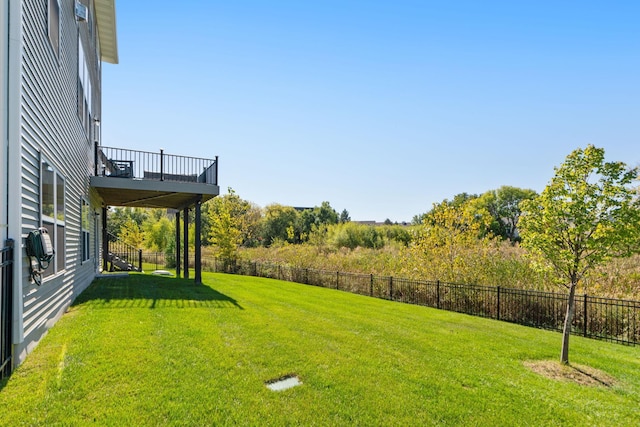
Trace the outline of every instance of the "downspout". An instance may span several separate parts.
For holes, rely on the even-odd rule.
[[[22,45],[21,41],[22,21],[22,2],[18,0],[9,0],[8,4],[8,38],[7,115],[7,209],[8,237],[16,242],[14,258],[14,273],[13,340],[14,345],[24,342],[23,313],[23,270],[24,246],[22,232],[22,192],[21,187],[22,147],[20,135],[21,121],[21,89]],[[18,355],[16,361],[24,358]]]
[[[1,2],[0,7],[0,111],[0,171],[0,211],[0,245],[3,245],[7,238],[8,226],[7,208],[8,204],[8,189],[7,185],[8,173],[8,159],[7,157],[8,149],[8,78],[9,58],[8,53],[9,37],[8,14],[8,2]]]

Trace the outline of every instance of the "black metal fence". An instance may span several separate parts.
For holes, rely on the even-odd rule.
[[[214,258],[202,258],[203,270],[277,279],[339,290],[394,301],[425,306],[499,320],[549,330],[562,331],[568,298],[568,293],[547,292],[467,284],[461,284],[422,280],[294,267],[284,264],[270,262],[248,261],[229,262]],[[585,295],[576,296],[576,310],[571,334],[631,345],[640,344],[640,301],[624,300]],[[163,254],[155,255],[156,266],[161,265],[164,259]],[[153,254],[146,254],[145,258],[153,263]]]
[[[14,266],[13,262],[14,258],[14,245],[13,240],[8,240],[5,244],[4,248],[0,249],[0,379],[6,377],[11,373],[12,365],[12,320],[13,288]]]
[[[100,146],[96,146],[95,150],[96,162],[95,175],[123,178],[130,178],[165,181],[192,182],[218,185],[218,158],[212,159],[197,158],[165,154],[163,150],[159,152],[149,152]]]

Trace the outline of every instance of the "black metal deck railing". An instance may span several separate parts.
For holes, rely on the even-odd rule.
[[[12,330],[12,318],[14,263],[14,245],[13,240],[8,240],[5,244],[4,248],[0,249],[0,379],[7,377],[11,373],[12,365],[12,340],[11,336]]]
[[[96,145],[95,150],[96,163],[95,168],[95,175],[122,178],[163,181],[171,181],[201,183],[218,185],[218,157],[211,159],[198,158],[165,154],[163,150],[159,152],[148,152],[101,146]]]

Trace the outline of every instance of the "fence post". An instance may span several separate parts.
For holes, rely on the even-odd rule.
[[[588,318],[587,313],[587,299],[588,297],[586,293],[584,295],[584,314],[583,329],[584,337],[587,337],[588,334],[587,329],[587,322]]]
[[[139,264],[138,262],[139,271],[142,272],[142,249],[138,249],[138,256]]]
[[[436,282],[436,294],[437,292],[436,299],[436,308],[440,309],[440,282],[438,279]]]
[[[370,296],[373,297],[373,287],[374,277],[372,273],[370,276]]]
[[[339,288],[339,271],[337,271],[336,274],[336,290],[340,289]]]
[[[500,320],[500,286],[497,286],[497,308],[496,319],[499,320]]]
[[[393,300],[393,278],[391,275],[389,278],[389,299],[392,300]]]

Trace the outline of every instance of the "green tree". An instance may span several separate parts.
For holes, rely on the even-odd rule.
[[[246,247],[257,247],[260,241],[262,232],[261,231],[263,215],[261,208],[255,204],[247,201],[243,215],[242,229],[243,237],[242,245]]]
[[[578,283],[594,268],[612,257],[628,255],[638,251],[638,242],[640,238],[640,208],[637,192],[630,186],[638,176],[638,168],[630,169],[622,162],[604,162],[604,150],[590,145],[583,149],[578,149],[569,154],[563,164],[555,170],[555,175],[540,195],[532,200],[522,202],[522,215],[518,224],[522,238],[522,245],[543,258],[569,290],[568,301],[563,331],[561,363],[569,364],[569,338],[575,311],[575,294]]]
[[[307,241],[312,231],[325,231],[329,225],[337,224],[339,221],[339,215],[331,206],[329,202],[325,201],[319,207],[317,206],[312,209],[306,209],[299,213],[296,219],[295,226],[295,243],[301,243]]]
[[[339,220],[340,223],[350,222],[351,220],[349,213],[346,209],[343,209],[343,210],[340,215]]]
[[[258,236],[258,229],[261,218],[261,212],[259,208],[247,201],[240,198],[232,188],[228,188],[228,194],[213,199],[208,210],[210,229],[209,235],[213,244],[217,246],[219,254],[224,258],[230,260],[235,260],[237,253],[237,248],[241,245],[252,246],[257,242]]]
[[[298,213],[293,207],[276,204],[270,204],[265,209],[265,214],[263,219],[262,230],[263,246],[270,246],[273,242],[277,240],[291,243],[295,243],[295,226],[298,215]]]
[[[166,252],[175,242],[175,223],[168,218],[164,210],[159,209],[155,209],[150,212],[149,217],[144,221],[142,228],[145,234],[145,246],[150,249],[157,252]]]
[[[535,191],[529,189],[525,189],[509,186],[503,186],[495,190],[491,190],[486,192],[476,199],[472,200],[471,204],[479,208],[488,211],[492,219],[488,229],[496,236],[499,236],[506,240],[513,242],[519,241],[519,235],[517,225],[521,213],[520,204],[523,200],[533,199],[537,195]]]
[[[414,215],[411,221],[411,225],[418,225],[422,224],[426,214],[422,213],[424,214],[418,214]]]
[[[400,225],[393,225],[389,226],[381,227],[381,231],[389,241],[396,241],[404,246],[408,246],[410,244],[412,237],[409,227],[404,226]]]
[[[150,210],[144,208],[120,207],[116,207],[108,210],[107,230],[113,235],[121,237],[121,230],[124,224],[131,220],[135,222],[139,228],[143,226],[141,225],[148,219]]]
[[[119,238],[125,243],[136,248],[141,248],[143,244],[144,240],[144,233],[140,229],[137,223],[133,219],[129,219],[123,223],[120,229],[120,233]]]
[[[487,212],[481,216],[465,202],[456,206],[446,202],[436,205],[424,219],[422,225],[417,228],[412,250],[418,257],[427,257],[434,268],[434,272],[440,279],[461,281],[470,280],[466,273],[471,267],[467,265],[470,261],[468,254],[470,250],[480,253],[480,249],[485,248],[490,240],[482,230],[486,229],[489,216]]]
[[[233,214],[233,203],[229,198],[219,197],[214,200],[211,211],[211,228],[210,235],[212,243],[218,248],[218,254],[224,259],[230,261],[235,261],[238,247],[242,242],[242,233],[240,227],[239,218]]]
[[[446,199],[439,203],[434,203],[432,209],[425,213],[414,216],[411,221],[412,225],[419,225],[424,222],[433,223],[432,217],[436,214],[438,209],[443,209],[444,207],[459,208],[465,207],[467,210],[470,201],[477,199],[479,196],[475,194],[471,194],[464,192],[455,195],[452,200]]]

